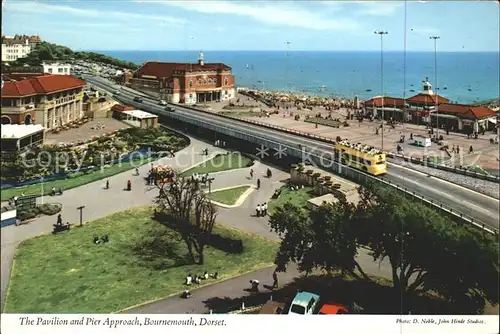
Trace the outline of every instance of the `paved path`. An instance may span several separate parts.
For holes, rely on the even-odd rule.
[[[109,178],[111,189],[105,191],[103,180],[65,191],[62,196],[42,198],[46,202],[59,202],[63,204],[62,221],[79,222],[79,214],[76,208],[81,205],[85,205],[84,214],[84,221],[91,221],[121,211],[139,206],[149,205],[156,194],[156,190],[146,186],[142,177],[134,175],[134,171],[128,171]],[[267,202],[275,190],[283,185],[283,181],[289,178],[289,174],[271,167],[273,175],[270,179],[263,177],[268,167],[260,162],[253,166],[255,173],[254,177],[250,179],[249,172],[250,168],[245,168],[211,174],[215,179],[212,184],[212,190],[244,184],[255,184],[258,177],[261,181],[261,188],[252,192],[240,207],[228,209],[220,208],[218,220],[222,224],[272,239],[278,240],[277,236],[268,227],[267,219],[253,216],[256,205]],[[248,285],[249,277],[256,278],[263,282],[268,281],[272,269],[267,268],[245,276],[200,289],[196,293],[194,298],[178,303],[178,297],[173,297],[135,310],[138,312],[169,313],[204,312],[204,305],[201,301],[210,297],[241,297]],[[1,240],[2,253],[1,284],[1,303],[3,304],[10,274],[14,252],[17,246],[21,241],[43,233],[50,232],[56,217],[43,216],[26,225],[2,227]],[[208,159],[214,155],[225,151],[192,138],[191,145],[176,154],[176,158],[165,158],[156,163],[167,164],[182,170]],[[391,278],[389,267],[384,263],[379,267],[362,249],[358,261],[368,274]],[[289,282],[298,274],[292,266],[282,279],[283,283]],[[132,192],[123,191],[127,180],[132,180]],[[145,175],[149,169],[149,164],[139,168],[140,175]],[[204,156],[199,153],[208,146],[211,156]]]

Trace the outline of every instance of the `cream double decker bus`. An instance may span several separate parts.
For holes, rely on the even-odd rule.
[[[385,174],[387,170],[386,154],[381,151],[371,146],[359,143],[351,143],[346,140],[341,140],[335,144],[334,149],[337,156],[342,163],[361,170],[373,175],[378,175]]]

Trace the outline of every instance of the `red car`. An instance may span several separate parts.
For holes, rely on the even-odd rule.
[[[339,304],[324,304],[319,311],[318,314],[323,315],[328,315],[343,314],[347,314],[349,313],[348,309],[344,306]]]

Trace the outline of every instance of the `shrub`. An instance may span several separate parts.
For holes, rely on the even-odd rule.
[[[35,218],[39,213],[37,209],[29,209],[29,210],[18,212],[17,217],[18,219],[22,221]]]
[[[59,203],[46,203],[48,204],[43,204],[38,206],[38,209],[39,213],[47,215],[53,215],[60,212],[62,209],[62,205]]]

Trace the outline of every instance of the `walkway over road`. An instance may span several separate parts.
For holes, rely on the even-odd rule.
[[[362,183],[369,181],[378,182],[382,180],[398,185],[402,188],[406,188],[410,195],[413,192],[430,200],[439,208],[441,204],[445,207],[489,228],[499,230],[499,221],[500,201],[471,190],[427,175],[412,169],[392,165],[387,174],[379,179],[353,169],[334,163],[329,169],[334,169],[341,174],[346,175],[353,180]],[[272,149],[286,148],[286,154],[295,156],[302,159],[308,158],[310,154],[328,158],[324,162],[333,157],[331,145],[311,138],[306,138],[290,133],[286,133],[233,119],[223,118],[216,115],[180,106],[175,107],[175,112],[165,112],[155,99],[144,99],[143,103],[133,102],[134,93],[129,89],[122,91],[116,98],[147,111],[181,120],[185,120],[193,124],[255,143],[257,145],[264,145]],[[115,91],[119,86],[102,79],[89,78],[88,81],[100,88],[107,91]]]

